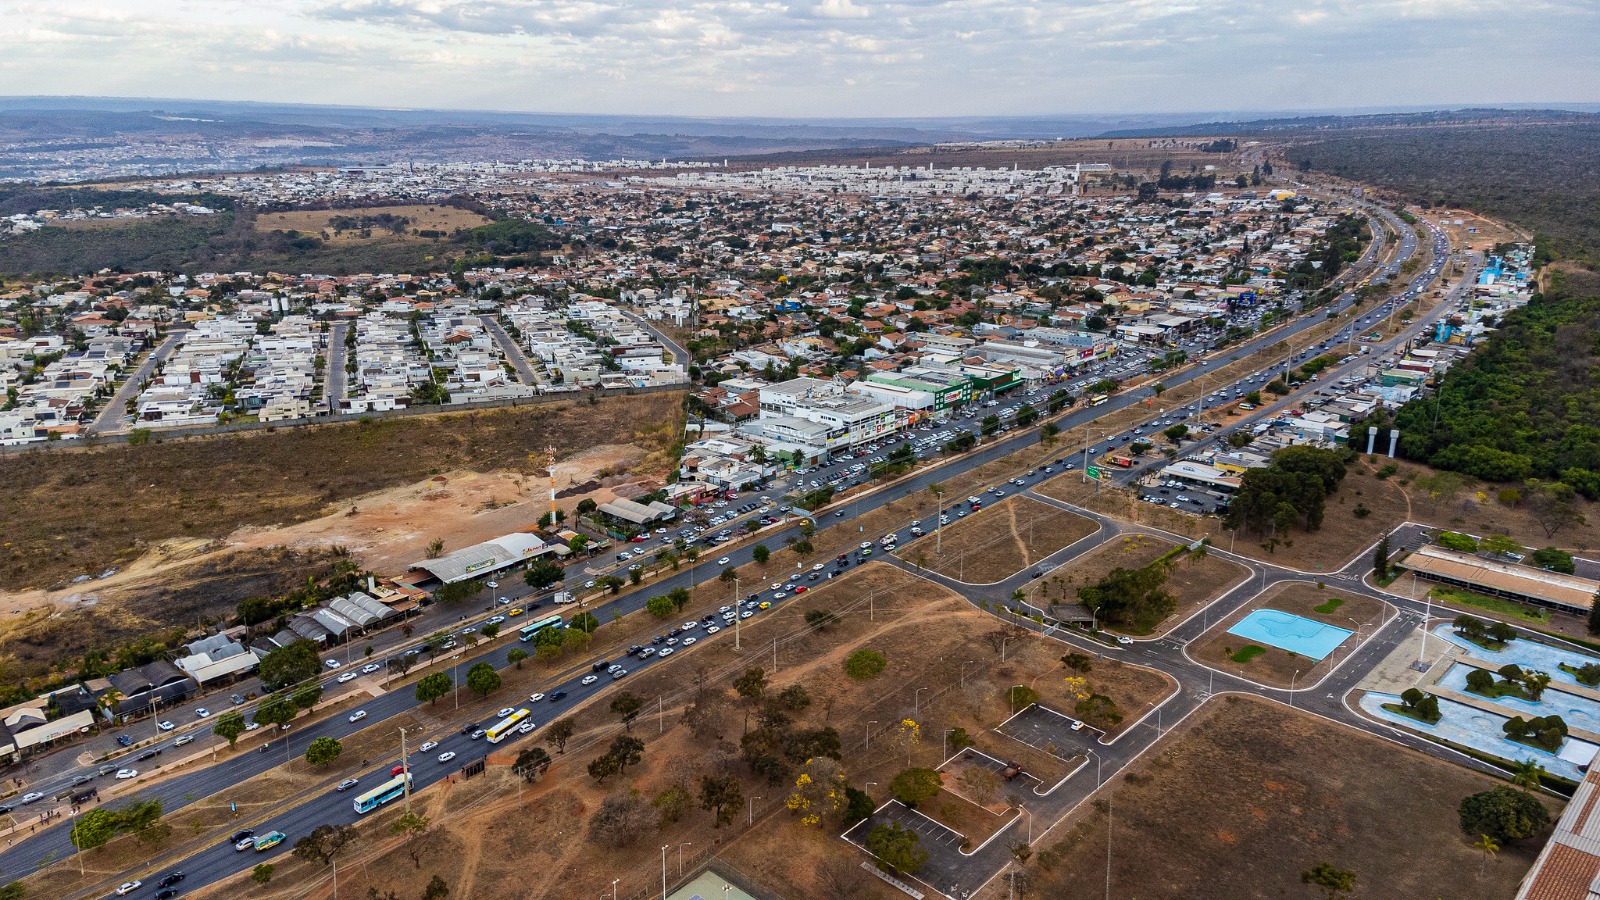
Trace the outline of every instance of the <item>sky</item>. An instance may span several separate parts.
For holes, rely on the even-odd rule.
[[[1593,0],[920,0],[22,0],[0,0],[0,94],[154,97],[418,108],[695,116],[871,117],[1340,109],[1361,107],[1600,101],[1600,2]]]

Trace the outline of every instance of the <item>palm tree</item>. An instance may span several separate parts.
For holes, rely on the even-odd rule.
[[[115,688],[111,688],[101,695],[97,702],[100,709],[107,712],[113,720],[116,716],[116,708],[125,698],[123,694]]]
[[[1533,759],[1529,759],[1515,763],[1515,768],[1512,775],[1512,782],[1520,787],[1526,792],[1536,789],[1541,785],[1542,779],[1546,772],[1543,766]]]
[[[1493,859],[1500,848],[1498,843],[1490,836],[1485,834],[1473,846],[1484,854],[1480,867],[1480,879],[1485,872],[1488,862]]]

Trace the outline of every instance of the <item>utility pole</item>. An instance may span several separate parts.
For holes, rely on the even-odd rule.
[[[407,762],[406,729],[402,727],[399,729],[401,737],[402,765],[405,774],[409,775],[409,770]],[[408,776],[403,783],[403,789],[406,812],[409,814],[411,810],[410,804],[411,794],[411,780]]]
[[[741,596],[739,584],[739,579],[736,574],[734,579],[735,591],[732,607],[734,612],[735,636],[735,651],[739,653],[742,649],[740,640],[741,634],[740,630],[741,612]]]

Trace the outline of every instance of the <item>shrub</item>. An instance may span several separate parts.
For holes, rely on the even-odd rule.
[[[844,669],[847,675],[856,680],[868,680],[876,677],[883,672],[887,665],[887,660],[881,653],[870,649],[862,649],[851,654],[844,663]]]

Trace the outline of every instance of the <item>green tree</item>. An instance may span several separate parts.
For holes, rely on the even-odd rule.
[[[104,806],[83,813],[75,818],[70,833],[70,842],[80,850],[93,849],[103,846],[117,834],[121,820],[120,814]]]
[[[1549,823],[1549,812],[1541,802],[1530,794],[1517,791],[1509,787],[1501,786],[1471,795],[1462,800],[1458,810],[1461,831],[1469,836],[1488,835],[1501,844],[1533,837],[1541,832]]]
[[[488,623],[481,628],[481,633],[486,640],[492,640],[499,634],[501,625],[498,623]]]
[[[865,844],[868,851],[873,854],[879,867],[885,870],[913,874],[921,870],[929,858],[929,852],[920,846],[920,839],[916,832],[902,827],[896,822],[874,826],[868,835]]]
[[[483,697],[501,688],[502,680],[492,664],[485,662],[479,662],[470,668],[467,675],[466,682],[469,689]]]
[[[262,863],[254,866],[251,873],[251,877],[254,882],[260,885],[267,885],[271,880],[276,868],[274,864],[266,863]]]
[[[890,791],[892,796],[906,806],[914,808],[938,795],[943,788],[942,777],[938,771],[926,768],[908,768],[898,773],[890,782]]]
[[[342,752],[342,743],[333,737],[316,737],[308,746],[305,757],[307,762],[312,765],[319,766],[326,765],[336,760]]]
[[[1040,429],[1040,442],[1046,446],[1053,446],[1057,441],[1060,432],[1060,428],[1055,422],[1046,422]]]
[[[522,667],[522,662],[528,658],[529,654],[520,648],[514,647],[507,652],[507,661],[520,670]]]
[[[1516,763],[1512,779],[1512,783],[1522,788],[1525,792],[1539,788],[1546,773],[1545,768],[1532,758]]]
[[[283,697],[271,697],[261,703],[257,708],[253,716],[253,720],[260,725],[281,725],[292,721],[299,712],[298,708],[290,699]]]
[[[526,585],[536,591],[543,590],[561,582],[564,577],[562,567],[555,562],[541,558],[536,560],[528,566],[524,573],[523,579]]]
[[[273,690],[314,677],[322,669],[317,645],[311,641],[302,639],[293,642],[289,645],[268,652],[259,663],[259,675],[266,689]]]
[[[1163,435],[1174,445],[1179,445],[1188,434],[1189,429],[1187,425],[1182,423],[1168,427],[1163,431]]]
[[[752,557],[755,562],[760,565],[766,565],[770,557],[770,550],[763,544],[756,544],[751,551]]]
[[[857,681],[868,680],[876,677],[883,672],[887,665],[887,660],[880,652],[870,649],[860,649],[850,654],[844,664],[844,670],[849,677]]]
[[[450,675],[444,672],[435,672],[421,678],[415,687],[415,697],[418,702],[434,703],[440,698],[450,693],[454,687],[454,683]]]
[[[664,620],[674,616],[675,608],[671,600],[666,595],[657,595],[647,600],[646,609],[653,617]]]
[[[621,772],[623,767],[621,762],[616,757],[609,753],[604,753],[590,762],[587,767],[587,772],[598,784],[603,785],[606,779]]]
[[[1315,866],[1302,874],[1301,879],[1303,884],[1315,887],[1322,891],[1327,900],[1336,900],[1340,896],[1350,894],[1355,889],[1356,875],[1353,871],[1338,869],[1327,863],[1319,863]]]
[[[642,757],[644,742],[637,738],[626,734],[617,736],[613,739],[608,749],[608,754],[616,759],[619,765],[619,774],[625,773],[627,767],[638,763]]]
[[[531,783],[539,779],[554,761],[542,747],[535,746],[525,748],[520,751],[513,767],[513,771],[527,782]]]
[[[243,715],[238,712],[227,712],[218,717],[213,729],[214,733],[228,741],[230,748],[235,748],[238,737],[243,734],[246,729],[246,723]]]
[[[449,887],[439,875],[435,874],[425,887],[420,900],[444,900],[450,893]]]
[[[668,592],[667,596],[673,605],[675,610],[681,612],[691,600],[690,592],[685,588],[680,586],[674,588]]]
[[[714,828],[719,828],[732,822],[738,807],[743,804],[744,798],[739,780],[735,775],[705,775],[701,777],[700,794],[701,808],[714,813]]]
[[[1374,550],[1373,561],[1373,573],[1374,579],[1381,582],[1387,577],[1390,551],[1389,537],[1386,533],[1380,539]]]
[[[643,699],[627,691],[623,691],[614,697],[610,705],[610,710],[619,716],[626,729],[631,731],[631,723],[636,719],[643,707],[644,703]]]
[[[652,800],[652,805],[659,811],[661,827],[678,822],[688,813],[694,800],[686,789],[678,785],[672,785],[662,791]]]
[[[567,743],[576,733],[576,723],[571,717],[559,719],[549,725],[545,735],[556,747],[559,754],[564,754],[564,750]]]

